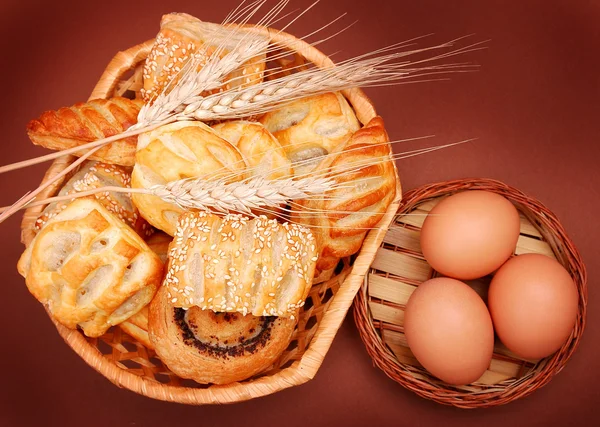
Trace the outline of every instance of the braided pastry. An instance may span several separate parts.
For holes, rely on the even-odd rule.
[[[354,134],[342,152],[337,155],[326,158],[317,168],[318,172],[328,171],[327,176],[332,177],[340,187],[327,193],[321,197],[298,201],[292,211],[291,221],[307,226],[315,236],[320,253],[317,263],[317,274],[326,279],[322,273],[334,269],[340,259],[354,254],[359,251],[365,236],[369,230],[377,225],[396,195],[396,170],[392,159],[388,136],[385,130],[383,121],[380,117],[376,117]]]
[[[118,134],[126,130],[137,122],[137,116],[143,104],[142,100],[131,100],[119,97],[108,99],[97,99],[52,111],[46,111],[37,119],[30,121],[27,126],[28,135],[33,143],[53,150],[62,150],[71,148],[100,139]],[[118,140],[103,147],[93,154],[89,159],[126,166],[133,166],[134,162],[137,136],[134,136]],[[81,156],[85,151],[75,153],[75,155]]]

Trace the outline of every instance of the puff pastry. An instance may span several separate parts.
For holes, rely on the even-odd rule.
[[[23,253],[18,263],[18,272],[25,277],[28,289],[39,301],[46,305],[55,319],[69,328],[80,327],[87,336],[94,337],[102,335],[110,326],[118,324],[135,314],[151,300],[162,279],[163,265],[159,258],[131,228],[127,226],[95,199],[78,199],[69,204],[66,208],[49,220]]]
[[[144,306],[141,310],[119,325],[120,328],[140,342],[148,348],[153,348],[153,345],[150,341],[148,334],[148,306]],[[169,244],[173,240],[172,237],[162,232],[156,232],[146,240],[146,242],[149,248],[158,255],[162,262],[165,263],[167,259],[168,249]]]
[[[132,177],[132,188],[148,188],[158,184],[164,185],[169,182],[185,178],[205,177],[207,179],[230,176],[229,181],[244,179],[246,164],[240,152],[228,142],[218,136],[216,132],[199,121],[173,123],[140,135]],[[174,235],[178,217],[184,210],[153,195],[132,194],[132,199],[143,217],[155,227],[164,231],[170,235]]]
[[[341,94],[336,92],[304,98],[285,105],[280,109],[267,113],[259,120],[279,141],[284,148],[288,157],[292,162],[296,175],[310,172],[315,169],[319,161],[325,156],[341,150],[352,135],[360,128],[360,124],[348,102]]]
[[[131,176],[130,169],[121,166],[92,161],[84,164],[81,168],[61,189],[58,195],[62,196],[109,186],[130,188]],[[130,195],[126,193],[104,192],[88,197],[97,199],[102,205],[141,235],[148,236],[153,232],[152,228],[140,215],[133,203]],[[35,228],[38,232],[49,219],[55,216],[69,205],[69,201],[50,203],[36,221]]]
[[[177,75],[188,61],[195,56],[200,58],[203,65],[218,48],[222,48],[220,58],[236,47],[245,33],[239,30],[233,31],[220,25],[201,21],[193,16],[183,13],[172,13],[163,16],[160,31],[145,63],[143,74],[143,88],[141,92],[143,98],[146,102],[150,102],[167,87],[171,87],[173,80],[177,81]],[[265,40],[265,52],[251,59],[224,79],[226,83],[222,89],[227,89],[256,84],[262,81],[265,65],[267,40]]]
[[[293,171],[290,160],[278,140],[260,123],[240,120],[221,123],[212,126],[213,130],[222,138],[229,142],[239,150],[246,162],[248,174],[252,176],[261,176],[270,179],[279,179],[293,176]]]
[[[173,306],[167,294],[169,289],[162,287],[150,305],[149,324],[149,336],[157,355],[174,373],[183,378],[192,379],[200,383],[226,384],[246,379],[258,374],[273,365],[288,346],[293,336],[297,320],[292,318],[274,317],[258,317],[236,313],[216,313],[210,310],[202,310],[198,307],[192,307],[187,310]]]
[[[53,150],[62,150],[75,147],[93,141],[118,134],[126,130],[137,122],[137,117],[143,103],[141,100],[131,100],[119,97],[108,99],[97,99],[52,111],[46,111],[38,118],[29,122],[27,126],[27,133],[33,143]],[[133,166],[135,157],[135,149],[137,141],[137,136],[132,136],[106,145],[93,154],[89,159],[126,166]],[[80,156],[86,151],[75,154]]]
[[[391,152],[388,135],[385,130],[383,120],[379,117],[374,117],[366,126],[355,133],[341,153],[324,159],[318,167],[318,171],[329,171],[328,176],[334,178],[341,188],[328,192],[322,197],[300,200],[292,211],[291,220],[309,227],[315,237],[320,251],[317,263],[317,275],[335,268],[340,258],[352,255],[359,251],[365,236],[369,229],[376,226],[395,197],[396,191],[396,172],[394,163],[390,156]]]
[[[280,224],[263,216],[252,219],[239,215],[228,215],[222,218],[205,212],[188,212],[180,217],[174,239],[169,249],[169,259],[164,285],[168,290],[167,296],[175,307],[189,308],[195,306],[218,312],[237,312],[259,316],[294,316],[296,309],[303,305],[311,286],[317,259],[315,241],[309,229],[290,223]]]

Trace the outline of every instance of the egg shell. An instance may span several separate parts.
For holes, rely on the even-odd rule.
[[[424,222],[421,231],[421,246],[423,255],[429,264],[442,275],[462,280],[471,280],[485,276],[497,270],[515,251],[520,232],[520,218],[517,210],[511,202],[498,194],[485,191],[464,191],[451,196],[443,200],[432,209]]]
[[[525,254],[513,258],[500,268],[492,280],[488,295],[488,304],[496,332],[499,338],[512,352],[526,359],[539,359],[553,354],[565,343],[572,332],[577,318],[578,308],[578,291],[570,275],[562,265],[550,257],[539,254]]]
[[[457,280],[449,278],[435,278],[422,283],[412,294],[406,306],[404,322],[404,330],[409,347],[416,358],[427,371],[448,384],[461,385],[472,383],[481,377],[490,365],[493,353],[494,335],[491,318],[484,302],[475,291],[465,284]]]

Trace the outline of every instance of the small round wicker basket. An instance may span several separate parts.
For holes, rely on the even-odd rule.
[[[315,376],[352,302],[397,210],[401,192],[399,180],[397,176],[397,198],[390,206],[383,218],[378,229],[368,233],[360,252],[351,261],[346,259],[330,280],[314,285],[299,317],[299,322],[290,345],[280,358],[270,369],[255,377],[242,382],[218,386],[206,386],[178,378],[158,359],[153,351],[126,334],[118,327],[111,328],[105,335],[94,339],[84,336],[80,331],[67,328],[53,320],[59,333],[65,341],[86,362],[116,385],[155,399],[195,405],[238,402],[266,395],[307,382]],[[117,54],[109,64],[92,93],[89,99],[136,94],[141,87],[143,63],[153,45],[154,39]],[[254,30],[266,36],[293,57],[279,66],[296,66],[310,62],[322,68],[335,66],[330,59],[312,46],[288,34],[256,26]],[[359,120],[364,124],[376,116],[374,107],[361,89],[352,89],[343,93],[353,107]],[[23,216],[21,240],[25,245],[29,244],[35,235],[34,226],[35,221],[45,206],[37,206],[27,210]],[[46,172],[45,181],[56,175],[74,161],[75,157],[65,156],[56,160]],[[47,188],[39,197],[44,198],[55,195],[70,176],[66,176]]]
[[[394,223],[390,228],[355,300],[354,317],[362,339],[375,364],[392,379],[421,396],[443,404],[464,408],[481,408],[505,404],[529,394],[548,383],[565,365],[577,347],[585,326],[587,295],[587,277],[585,267],[577,250],[556,217],[540,203],[521,192],[498,181],[478,179],[474,180],[460,180],[428,185],[405,194]],[[424,259],[420,247],[420,230],[427,214],[441,199],[457,192],[476,189],[497,193],[509,199],[517,208],[521,216],[521,233],[514,255],[533,252],[545,254],[558,260],[571,273],[579,293],[579,306],[576,324],[567,342],[552,356],[539,360],[524,360],[513,354],[497,340],[491,366],[477,382],[459,387],[446,384],[432,376],[419,364],[408,347],[403,330],[404,308],[413,290],[421,283],[438,275]],[[486,300],[490,277],[466,282]]]

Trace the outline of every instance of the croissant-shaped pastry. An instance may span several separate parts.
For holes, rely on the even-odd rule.
[[[28,135],[33,143],[53,150],[62,150],[76,147],[83,144],[121,133],[137,123],[137,117],[143,103],[141,100],[132,100],[120,97],[108,99],[97,99],[52,111],[46,111],[38,118],[29,122],[27,126]],[[133,136],[111,143],[101,148],[89,158],[103,162],[125,166],[133,166],[135,159],[135,149],[137,142],[137,136]],[[83,151],[75,154],[79,156],[86,152]]]
[[[320,253],[317,263],[317,275],[321,276],[323,272],[334,269],[340,259],[354,254],[359,251],[365,236],[369,229],[376,227],[396,195],[396,173],[388,138],[383,121],[380,117],[375,117],[368,124],[353,135],[341,153],[325,158],[317,168],[316,173],[328,172],[325,176],[333,178],[340,187],[320,197],[297,201],[292,213],[291,220],[309,228],[315,236]]]
[[[258,374],[273,365],[290,343],[298,319],[279,317],[259,317],[237,313],[219,313],[194,307],[187,310],[173,306],[168,295],[168,289],[163,285],[150,305],[149,322],[149,337],[158,357],[178,376],[195,380],[200,383],[225,384],[243,380]]]
[[[179,218],[177,230],[169,250],[169,260],[164,285],[168,290],[168,297],[175,307],[189,308],[195,306],[218,312],[239,312],[245,315],[291,317],[304,302],[312,284],[316,259],[316,248],[314,238],[308,229],[291,223],[280,224],[263,216],[249,219],[241,215],[229,215],[222,217],[204,212],[187,212]]]

